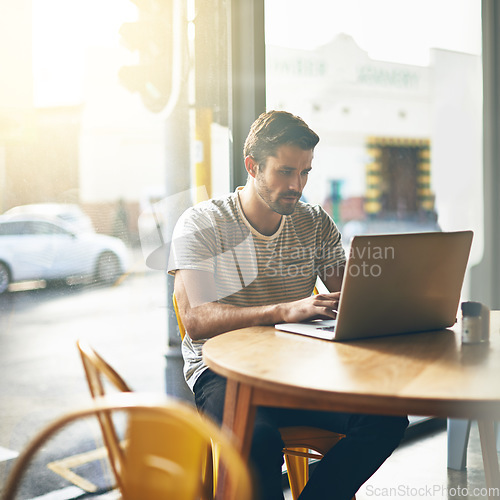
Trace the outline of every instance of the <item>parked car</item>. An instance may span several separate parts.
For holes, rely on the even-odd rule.
[[[79,206],[75,204],[55,203],[38,203],[36,204],[20,205],[7,210],[3,215],[18,215],[54,218],[58,218],[70,224],[80,231],[96,232],[89,216],[85,214]]]
[[[65,280],[69,282],[90,282],[113,283],[128,268],[128,250],[120,239],[109,236],[76,229],[76,227],[58,218],[49,218],[19,215],[2,215],[0,219],[0,293],[6,292],[10,283],[28,280]]]

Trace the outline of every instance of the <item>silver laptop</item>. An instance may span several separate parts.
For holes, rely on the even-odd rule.
[[[453,325],[456,321],[462,286],[473,237],[472,231],[440,232],[357,236],[353,238],[342,287],[337,319],[299,323],[285,323],[275,325],[275,329],[330,340],[349,340],[387,335],[443,329]]]

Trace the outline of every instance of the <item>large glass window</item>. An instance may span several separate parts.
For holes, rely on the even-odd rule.
[[[0,451],[0,475],[5,471],[3,457],[21,450],[34,429],[89,397],[74,341],[84,337],[138,390],[160,391],[182,382],[175,317],[171,308],[171,283],[164,274],[169,237],[179,212],[195,202],[230,190],[230,144],[247,132],[247,123],[236,135],[230,124],[253,121],[251,107],[230,98],[231,84],[239,88],[252,79],[243,71],[249,68],[255,40],[241,37],[240,46],[231,48],[231,29],[239,36],[244,30],[230,24],[231,9],[238,10],[240,28],[248,27],[246,0],[150,0],[20,0],[0,2],[0,217],[39,217],[59,220],[69,231],[76,261],[91,260],[89,267],[52,279],[44,273],[64,261],[46,250],[25,259],[20,273],[14,271],[0,231]],[[480,261],[483,249],[482,179],[481,0],[308,0],[266,0],[267,109],[285,109],[303,117],[321,136],[305,198],[321,205],[334,217],[345,237],[372,231],[475,229],[471,265]],[[24,492],[27,499],[39,496],[62,486],[62,480],[34,483]],[[155,24],[160,19],[160,33],[134,29],[136,21]],[[155,54],[161,58],[160,73],[133,69],[154,62]],[[75,454],[95,445],[88,435],[75,443]],[[235,151],[233,168],[245,173],[240,151]],[[95,255],[80,242],[103,244]],[[105,279],[116,270],[117,260],[120,265],[119,279]]]
[[[307,3],[284,0],[266,0],[266,68],[268,109],[285,109],[301,116],[319,133],[321,140],[316,150],[313,172],[304,193],[309,201],[323,205],[338,223],[347,242],[355,233],[474,229],[475,235],[469,265],[478,264],[483,253],[481,2],[477,0],[459,2],[447,1],[355,1],[351,2],[316,0]]]
[[[87,339],[121,374],[133,389],[187,394],[183,379],[176,320],[171,307],[171,282],[165,274],[170,234],[180,212],[194,202],[229,191],[228,72],[228,3],[224,0],[154,0],[142,3],[129,0],[22,0],[0,4],[0,218],[57,220],[58,225],[71,228],[65,243],[72,248],[55,256],[55,239],[23,246],[4,233],[11,232],[6,225],[0,233],[0,443],[0,477],[6,471],[4,459],[21,450],[33,431],[55,416],[90,399],[76,345],[77,338]],[[55,475],[32,485],[22,494],[27,498],[38,497],[66,483]],[[75,443],[75,454],[94,445],[89,434]],[[105,479],[93,485],[98,488],[109,486]]]

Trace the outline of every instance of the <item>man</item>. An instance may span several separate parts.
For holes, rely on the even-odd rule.
[[[174,232],[169,269],[175,276],[175,292],[186,333],[182,348],[185,364],[185,377],[194,394],[197,407],[218,421],[222,420],[226,381],[203,365],[202,347],[206,339],[225,332],[254,325],[273,325],[280,322],[297,322],[319,318],[334,318],[339,299],[345,263],[340,233],[331,218],[320,208],[299,201],[311,170],[314,150],[319,138],[302,119],[286,112],[272,111],[260,116],[253,124],[244,146],[244,159],[248,177],[246,185],[225,197],[202,203],[188,210],[180,219]],[[306,425],[327,429],[347,435],[320,461],[301,495],[301,499],[350,499],[399,444],[408,423],[406,418],[370,416],[261,407],[257,413],[251,451],[252,464],[256,474],[259,499],[283,499],[281,484],[282,443],[278,428],[283,426]],[[330,293],[312,295],[318,277],[323,281]]]

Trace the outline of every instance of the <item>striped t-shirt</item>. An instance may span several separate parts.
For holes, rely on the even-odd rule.
[[[169,262],[169,272],[173,273],[179,269],[206,271],[214,275],[216,294],[215,301],[240,307],[267,305],[293,301],[307,297],[312,293],[318,276],[326,276],[346,260],[340,234],[332,219],[321,207],[299,202],[291,215],[283,216],[278,230],[271,236],[263,235],[253,228],[244,215],[237,191],[222,198],[209,200],[187,210],[180,218],[174,231]],[[198,377],[206,368],[202,360],[202,347],[205,340],[194,341],[187,334],[183,341],[184,372],[187,383],[192,389]]]

